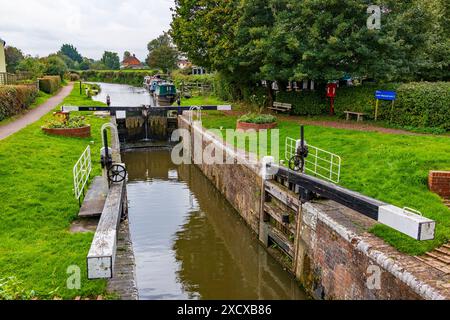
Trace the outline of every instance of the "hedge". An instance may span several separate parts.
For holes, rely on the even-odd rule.
[[[291,113],[294,115],[307,116],[327,114],[329,111],[329,105],[326,100],[324,95],[319,91],[302,91],[298,92],[294,91],[290,92],[281,92],[281,91],[276,94],[276,101],[286,103],[292,104],[292,109]]]
[[[133,86],[142,86],[146,76],[151,76],[155,75],[159,72],[155,70],[145,70],[129,71],[131,70],[123,71],[110,71],[92,70],[87,71],[83,71],[81,74],[81,78],[85,81],[98,82],[108,83],[125,84]]]
[[[20,113],[24,110],[28,108],[35,100],[38,94],[38,91],[35,85],[17,85],[15,86],[0,86],[0,121],[4,119]]]
[[[450,82],[418,82],[414,83],[403,84],[397,89],[398,96],[393,117],[393,123],[402,126],[409,126],[421,128],[440,128],[450,132]]]
[[[61,85],[61,80],[60,76],[46,76],[37,80],[39,81],[39,86],[40,90],[46,93],[50,94],[54,93],[60,89]]]
[[[400,84],[390,83],[385,84],[365,84],[361,86],[349,87],[342,87],[338,89],[335,101],[335,111],[338,116],[343,116],[345,111],[350,111],[366,113],[369,118],[373,119],[375,115],[375,104],[376,106],[375,93],[378,90],[383,90],[396,91]],[[379,119],[388,119],[391,112],[391,102],[381,102],[379,110]]]

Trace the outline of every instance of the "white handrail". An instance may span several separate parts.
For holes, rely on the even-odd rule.
[[[74,187],[74,193],[77,200],[80,200],[84,190],[89,180],[92,171],[91,150],[89,145],[79,159],[75,165],[73,169]]]

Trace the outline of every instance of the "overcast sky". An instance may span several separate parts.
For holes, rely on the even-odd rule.
[[[121,58],[125,50],[135,53],[139,59],[144,59],[147,54],[146,43],[169,29],[171,18],[170,8],[174,6],[174,0],[30,0],[0,0],[0,37],[9,45],[18,47],[26,54],[43,56],[57,52],[63,43],[69,43],[75,45],[83,56],[100,59],[105,50],[118,52]]]

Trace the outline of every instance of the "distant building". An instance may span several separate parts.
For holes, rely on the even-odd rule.
[[[197,66],[193,66],[192,69],[192,74],[195,75],[202,75],[207,74],[207,72],[205,68]]]
[[[6,71],[6,63],[5,52],[5,48],[6,42],[0,38],[0,73],[5,73]]]
[[[179,61],[177,63],[178,68],[181,69],[186,69],[192,66],[192,63],[187,59],[179,59]]]
[[[132,56],[125,58],[123,62],[121,64],[121,69],[141,69],[143,68],[143,64],[140,61],[140,60],[136,58],[135,54],[132,55]]]

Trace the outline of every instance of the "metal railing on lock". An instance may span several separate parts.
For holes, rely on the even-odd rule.
[[[308,144],[309,154],[305,161],[304,171],[305,172],[332,182],[335,183],[340,183],[342,157],[317,147]],[[289,137],[286,138],[285,157],[288,162],[292,158],[297,154],[297,150],[300,145],[301,141]]]
[[[92,167],[91,150],[89,145],[79,159],[75,165],[73,169],[74,189],[75,198],[80,201],[85,192],[85,189],[90,178],[90,176],[92,171]]]

